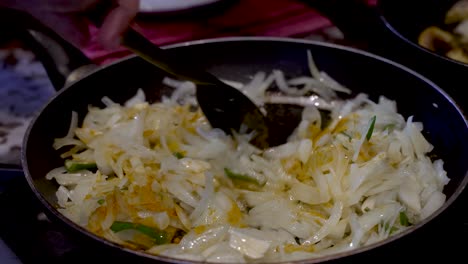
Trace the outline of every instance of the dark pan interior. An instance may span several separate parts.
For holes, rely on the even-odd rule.
[[[468,167],[468,131],[466,120],[447,95],[432,84],[418,75],[388,61],[379,59],[368,54],[330,45],[312,42],[258,38],[233,38],[225,41],[211,41],[179,46],[170,49],[179,59],[191,63],[195,62],[219,77],[239,81],[245,81],[256,72],[260,70],[268,72],[274,69],[280,69],[290,76],[308,73],[306,51],[310,50],[319,68],[354,91],[367,93],[376,101],[381,94],[397,102],[399,112],[405,116],[414,115],[414,120],[423,122],[426,137],[435,147],[434,155],[445,160],[445,168],[451,180],[445,191],[448,198],[461,191],[466,182]],[[56,187],[55,183],[44,179],[47,172],[63,164],[58,152],[51,148],[54,138],[64,136],[67,132],[72,111],[77,111],[82,119],[89,104],[102,106],[101,99],[105,95],[117,102],[123,102],[135,94],[137,88],[143,88],[151,101],[156,101],[163,95],[172,92],[160,84],[164,74],[138,57],[132,57],[106,67],[79,81],[57,94],[32,123],[26,136],[23,151],[23,166],[30,185],[44,205],[60,218],[66,221],[54,208],[56,204],[55,193]]]

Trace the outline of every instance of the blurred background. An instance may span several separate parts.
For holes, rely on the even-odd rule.
[[[233,36],[269,36],[299,38],[336,43],[364,48],[366,44],[356,40],[351,36],[346,38],[338,26],[331,22],[328,17],[317,10],[325,10],[333,5],[333,1],[313,0],[195,0],[142,0],[136,22],[138,29],[153,42],[161,46],[194,40]],[[9,164],[19,164],[20,146],[24,132],[30,119],[55,92],[42,65],[36,58],[16,27],[2,22],[0,40],[0,163]],[[130,54],[128,50],[121,48],[111,51],[102,48],[96,39],[97,29],[89,24],[91,40],[81,51],[97,64],[104,65]]]

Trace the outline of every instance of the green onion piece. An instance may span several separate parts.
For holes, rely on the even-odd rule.
[[[348,137],[349,141],[353,140],[352,139],[352,136],[350,135],[345,132],[341,132],[341,134],[346,135],[344,136]]]
[[[383,127],[383,131],[388,130],[390,131],[391,130],[395,128],[397,126],[394,124],[388,124]]]
[[[366,135],[366,139],[369,141],[372,135],[374,129],[376,118],[376,116],[373,116],[370,121],[370,125]]]
[[[231,179],[231,180],[240,181],[251,183],[253,183],[260,186],[261,185],[258,181],[258,180],[250,176],[249,175],[236,173],[231,170],[228,168],[224,168],[224,171],[227,177]]]
[[[176,152],[172,154],[178,159],[180,159],[184,158],[184,155],[183,154],[179,152]]]
[[[400,212],[399,216],[400,224],[403,226],[409,226],[412,224],[409,221],[408,217],[405,212]]]
[[[171,239],[167,233],[161,230],[144,225],[136,223],[127,222],[121,221],[116,221],[111,225],[110,229],[114,232],[119,232],[125,230],[131,229],[136,230],[146,235],[151,238],[154,242],[154,243],[159,245],[164,244],[170,243]]]
[[[101,205],[105,203],[105,199],[100,199],[96,202]]]
[[[77,162],[70,160],[66,160],[65,163],[65,167],[67,171],[72,173],[75,172],[82,170],[92,170],[97,169],[97,167],[96,163]]]

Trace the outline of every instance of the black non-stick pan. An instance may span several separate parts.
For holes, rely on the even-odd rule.
[[[219,77],[237,81],[245,81],[259,70],[268,72],[274,69],[281,69],[288,75],[308,74],[306,51],[311,51],[318,66],[338,81],[352,89],[354,94],[361,92],[369,94],[371,99],[376,100],[381,94],[397,102],[398,111],[407,117],[414,114],[414,120],[424,122],[425,137],[434,145],[434,155],[445,160],[444,167],[451,180],[444,190],[447,197],[445,205],[428,218],[405,231],[387,240],[349,252],[311,260],[301,261],[297,263],[312,263],[330,261],[338,263],[346,263],[358,261],[380,261],[384,256],[386,260],[401,261],[401,255],[413,254],[416,249],[415,243],[422,243],[425,250],[434,245],[432,240],[439,240],[444,238],[442,230],[436,228],[452,217],[453,212],[461,209],[454,205],[459,198],[468,181],[468,130],[467,121],[450,96],[429,80],[409,69],[386,59],[358,50],[330,44],[293,39],[256,37],[239,37],[197,41],[170,46],[165,48],[178,59],[205,69]],[[170,90],[163,87],[160,82],[166,74],[140,58],[132,56],[88,72],[79,79],[65,85],[43,108],[33,120],[25,136],[22,155],[22,163],[26,179],[32,192],[42,205],[49,218],[82,237],[86,243],[94,243],[103,249],[101,259],[105,260],[106,255],[122,254],[130,259],[137,258],[137,262],[144,261],[183,262],[169,258],[155,256],[125,248],[96,236],[77,225],[58,212],[55,194],[57,186],[54,182],[45,179],[45,174],[52,169],[63,165],[63,161],[52,147],[54,138],[63,137],[68,131],[72,111],[76,111],[80,117],[84,117],[89,105],[103,106],[100,98],[107,96],[116,102],[122,103],[136,93],[137,89],[142,87],[151,103],[160,100],[162,95],[169,94]],[[80,63],[69,63],[66,64],[78,67]],[[56,74],[61,71],[50,69]],[[72,73],[76,71],[68,70],[63,72]],[[78,60],[83,62],[81,55]],[[74,56],[68,56],[72,61]]]

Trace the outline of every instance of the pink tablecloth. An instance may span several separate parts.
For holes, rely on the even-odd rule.
[[[176,14],[172,17],[154,15],[154,17],[141,17],[136,20],[139,31],[156,44],[163,45],[193,40],[231,36],[271,36],[301,38],[309,36],[332,26],[331,22],[309,6],[298,0],[222,0],[226,1],[234,1],[209,12],[203,16],[192,14]],[[94,37],[89,46],[83,51],[98,64],[106,63],[129,54],[127,50],[122,48],[112,52],[102,49]],[[98,30],[92,27],[91,31],[94,36]]]

